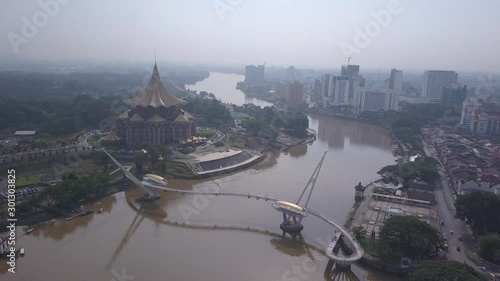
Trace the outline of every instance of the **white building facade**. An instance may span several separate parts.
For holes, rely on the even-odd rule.
[[[349,77],[341,76],[335,76],[330,74],[326,74],[322,76],[321,86],[321,94],[323,102],[324,107],[340,105],[349,105],[349,91],[350,81]]]
[[[465,99],[462,105],[462,110],[461,114],[460,125],[466,127],[466,128],[470,128],[471,121],[473,117],[473,113],[475,109],[476,110],[480,109],[481,105],[477,98],[473,97],[470,97]]]
[[[381,111],[398,110],[398,94],[393,90],[381,88],[362,87],[358,87],[355,92],[354,100],[353,104],[355,112],[358,113],[365,111]]]
[[[436,103],[440,103],[442,93],[445,86],[449,84],[456,84],[458,79],[458,74],[454,71],[430,70],[426,70],[424,73],[424,78],[422,92],[422,97],[430,98],[431,102]]]

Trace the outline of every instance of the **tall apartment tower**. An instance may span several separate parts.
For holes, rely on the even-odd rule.
[[[361,76],[359,74],[360,66],[358,65],[342,65],[341,68],[341,76],[348,77],[350,81],[349,86],[348,100],[354,100],[355,88],[358,87],[364,87],[365,85],[365,79]]]
[[[355,77],[359,75],[359,71],[360,67],[359,65],[342,65],[341,68],[341,75],[339,76],[354,77]]]
[[[322,85],[320,80],[319,79],[315,79],[314,84],[312,91],[315,103],[316,102],[321,101],[322,99],[321,95],[321,91]]]
[[[350,81],[349,77],[343,76],[335,76],[330,74],[326,74],[322,76],[321,89],[321,94],[323,102],[324,107],[336,105],[345,105],[349,104],[349,97]]]
[[[290,107],[296,107],[300,105],[303,101],[303,94],[304,86],[300,83],[298,81],[294,81],[294,82],[288,84],[287,99],[287,105]]]
[[[394,90],[396,94],[401,95],[403,88],[403,72],[400,70],[395,69],[391,69],[391,73],[390,77],[388,81],[388,89]]]
[[[448,108],[451,108],[457,105],[462,105],[464,101],[467,94],[467,86],[463,84],[449,84],[444,87],[443,90],[441,97],[441,104]]]
[[[474,110],[476,110],[480,109],[481,105],[477,98],[473,97],[469,97],[464,100],[464,101],[462,105],[462,109],[461,116],[460,125],[465,126],[463,127],[469,128],[470,126]]]
[[[458,74],[454,71],[429,70],[425,70],[424,73],[424,78],[422,92],[422,97],[430,98],[431,102],[437,103],[440,102],[442,93],[445,86],[449,84],[456,84],[458,79]]]
[[[333,100],[335,85],[335,76],[331,74],[326,74],[322,76],[321,81],[321,96],[323,104],[324,108],[325,107],[331,104]]]
[[[263,82],[264,80],[265,73],[265,69],[264,65],[260,65],[256,66],[252,65],[249,65],[245,67],[245,82],[250,83],[256,83]]]
[[[337,76],[335,80],[335,88],[333,100],[333,105],[348,105],[349,103],[349,94],[351,88],[352,90],[352,87],[350,87],[351,83],[350,84],[351,80],[349,77],[343,76]]]

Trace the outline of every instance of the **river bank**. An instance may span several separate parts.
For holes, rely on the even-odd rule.
[[[303,245],[301,241],[261,234],[280,233],[279,224],[283,218],[264,200],[230,199],[222,197],[206,198],[198,196],[175,196],[168,193],[153,204],[147,205],[138,204],[134,201],[142,195],[138,188],[99,200],[100,204],[85,206],[93,210],[104,208],[104,212],[69,221],[59,220],[52,226],[36,228],[31,234],[19,238],[19,243],[27,249],[27,255],[18,261],[20,270],[15,276],[4,273],[6,269],[0,263],[0,279],[10,281],[39,279],[57,281],[72,280],[79,276],[94,280],[109,280],[113,278],[110,271],[125,268],[128,276],[133,276],[137,279],[212,280],[281,280],[290,279],[325,280],[324,270],[328,261],[320,254]],[[324,152],[328,152],[309,205],[342,223],[352,206],[354,198],[353,185],[359,182],[372,182],[380,167],[394,163],[392,152],[392,140],[386,130],[373,126],[335,118],[309,115],[309,127],[317,132],[317,140],[309,144],[292,147],[285,152],[275,152],[251,168],[213,179],[195,180],[169,180],[169,186],[187,190],[213,190],[217,188],[231,192],[249,192],[296,200]],[[265,106],[270,104],[259,100],[247,98],[239,91],[233,88],[236,83],[244,79],[241,75],[213,74],[192,88],[199,91],[212,92],[224,102],[237,104],[254,103]],[[353,280],[368,281],[394,281],[402,279],[354,262],[349,273]],[[332,227],[320,220],[305,219],[305,241],[323,245],[316,238],[326,239],[332,232]],[[308,278],[300,278],[296,275],[282,275],[291,269],[300,267],[301,263],[307,266]],[[167,221],[189,222],[193,225],[217,225],[216,228],[179,227]],[[150,266],[145,267],[137,261],[137,257],[146,257]],[[176,254],[165,260],[165,252]],[[207,268],[222,268],[226,270],[207,270]],[[247,230],[260,229],[258,234]]]
[[[360,118],[355,116],[351,116],[338,113],[330,112],[322,112],[309,109],[305,111],[305,112],[309,114],[321,116],[325,116],[342,119],[345,120],[350,120],[379,127],[390,131],[391,129],[390,125],[389,124],[372,121],[368,119]]]

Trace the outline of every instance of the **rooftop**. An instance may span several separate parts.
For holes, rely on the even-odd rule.
[[[152,76],[146,88],[137,96],[133,98],[128,101],[131,105],[135,106],[152,107],[158,108],[159,107],[165,107],[178,106],[182,105],[187,102],[176,97],[169,91],[165,88],[161,80],[158,69],[156,63],[155,63]]]
[[[478,117],[480,115],[484,114],[488,116],[489,117],[500,117],[500,112],[498,111],[493,111],[479,110],[475,110],[474,112],[474,116]]]
[[[26,136],[35,135],[37,131],[16,131],[14,134],[14,135],[19,136]]]

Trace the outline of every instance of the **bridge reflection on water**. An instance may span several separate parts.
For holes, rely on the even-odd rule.
[[[312,194],[327,152],[326,150],[323,155],[295,204],[290,202],[266,195],[237,192],[215,192],[192,190],[182,190],[154,184],[148,181],[141,181],[134,176],[129,170],[120,163],[107,151],[103,148],[100,149],[123,171],[125,176],[137,185],[140,189],[144,191],[144,195],[141,201],[154,201],[159,199],[160,195],[149,188],[190,195],[218,196],[236,197],[268,201],[273,202],[273,207],[277,210],[283,213],[283,221],[280,226],[284,236],[286,232],[294,236],[299,235],[303,229],[302,218],[309,214],[322,220],[335,228],[334,239],[328,247],[326,253],[330,260],[330,264],[334,262],[336,267],[350,269],[351,263],[356,261],[362,258],[364,251],[361,245],[355,238],[344,226],[320,212],[307,207]],[[306,193],[309,188],[309,192],[304,206],[298,205]],[[340,245],[349,252],[347,256],[338,253]]]
[[[207,231],[242,232],[267,236],[271,237],[270,244],[278,251],[288,256],[303,257],[303,263],[308,262],[312,263],[314,267],[319,268],[321,262],[329,259],[322,246],[318,246],[305,241],[302,236],[293,237],[287,236],[283,233],[272,232],[270,230],[251,227],[220,225],[186,224],[187,223],[167,219],[167,213],[162,209],[156,207],[154,203],[148,202],[140,202],[126,195],[126,204],[136,213],[133,220],[122,237],[118,246],[108,261],[106,268],[109,270],[113,267],[114,263],[134,233],[139,227],[145,218],[152,219],[156,224],[180,228]],[[324,270],[324,276],[325,280],[340,281],[361,281],[350,269],[332,267],[330,269],[328,264]],[[321,259],[316,258],[311,252],[315,252],[323,258]]]

